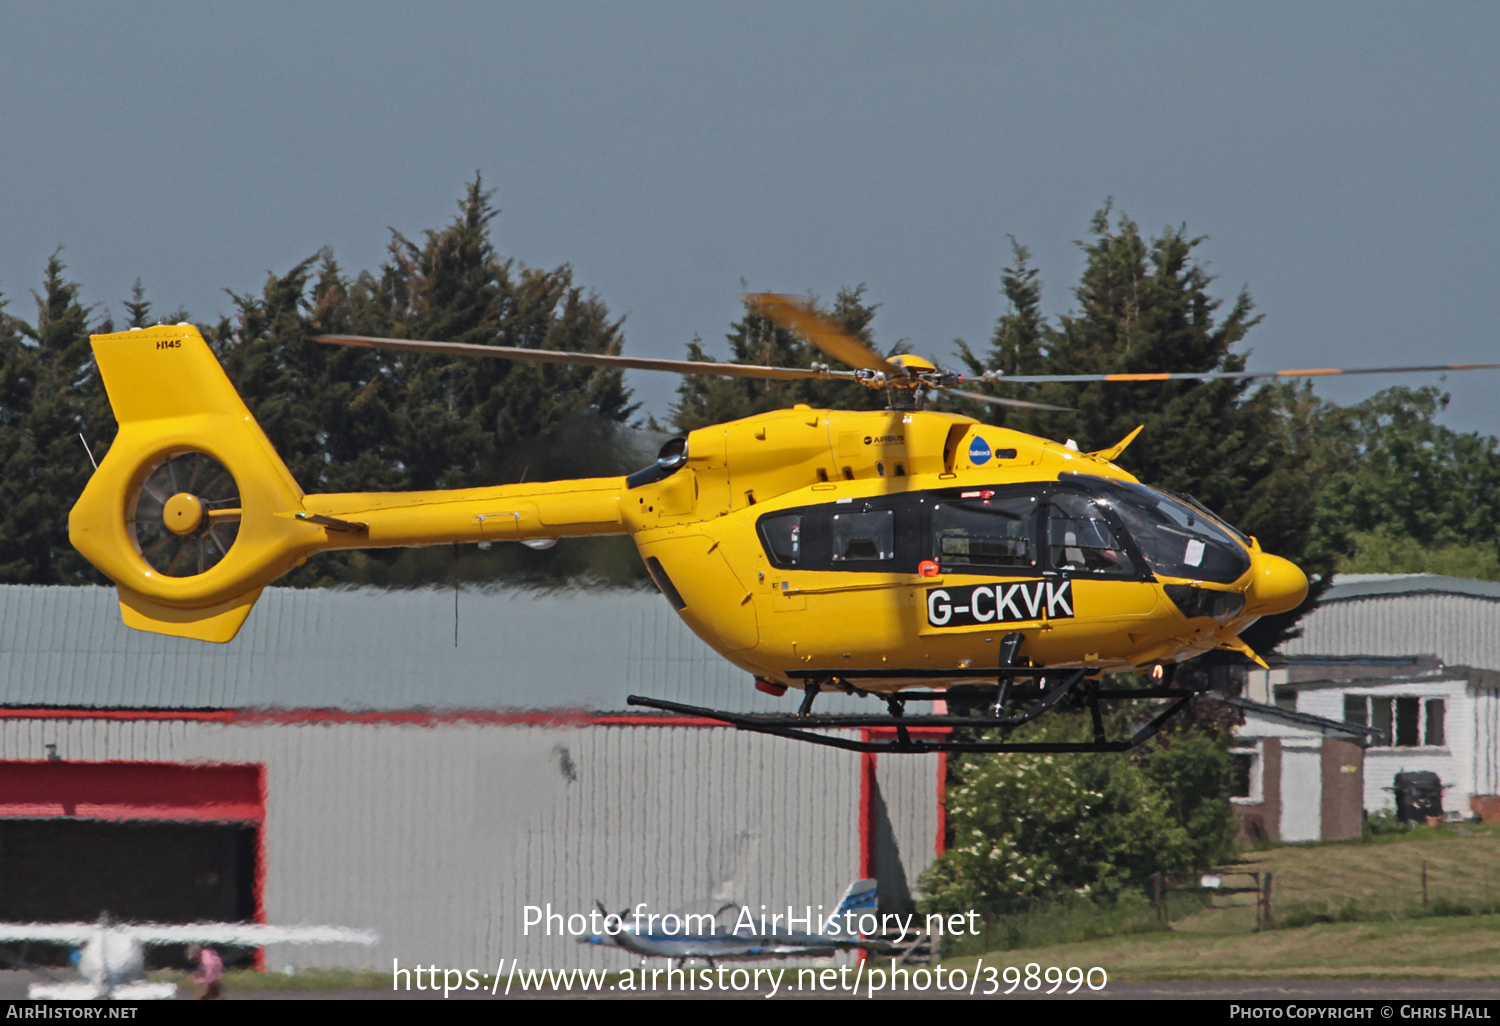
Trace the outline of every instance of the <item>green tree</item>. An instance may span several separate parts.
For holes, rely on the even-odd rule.
[[[6,314],[0,301],[0,482],[0,579],[17,583],[44,584],[96,582],[103,579],[68,544],[67,515],[93,470],[79,435],[87,439],[97,458],[102,458],[114,428],[93,363],[88,337],[91,310],[79,302],[80,285],[68,279],[59,249],[47,262],[42,292],[34,293],[38,315],[34,325]],[[105,321],[96,330],[111,330]]]
[[[1228,751],[1233,741],[1233,724],[1222,721],[1214,727],[1193,726],[1170,731],[1158,737],[1140,757],[1144,770],[1166,802],[1170,819],[1185,832],[1187,869],[1205,870],[1232,857],[1239,822],[1229,799],[1233,785],[1233,765]]]
[[[347,277],[326,251],[269,280],[257,295],[234,295],[238,315],[220,325],[214,340],[227,368],[301,485],[311,491],[458,488],[509,482],[621,473],[640,459],[626,425],[634,410],[620,371],[323,346],[310,340],[317,333],[348,333],[611,354],[622,351],[623,332],[602,301],[575,283],[570,267],[536,271],[498,255],[490,234],[497,212],[477,176],[449,226],[426,232],[419,243],[395,232],[380,273]],[[615,540],[570,542],[547,554],[505,545],[486,555],[465,549],[466,576],[489,578],[510,571],[553,582],[603,566],[609,579],[635,579],[639,561]],[[448,580],[454,571],[451,551],[337,554],[318,558],[288,580],[303,584],[342,580],[406,583]]]
[[[1191,843],[1185,828],[1174,822],[1168,801],[1137,760],[1113,755],[1018,755],[964,756],[956,772],[957,786],[949,786],[947,815],[953,842],[921,878],[925,907],[934,911],[982,910],[988,915],[1011,913],[1039,900],[1056,900],[1071,896],[1109,901],[1158,870],[1181,871],[1192,865]]]
[[[990,917],[1018,912],[1037,903],[1083,898],[1107,904],[1129,891],[1142,891],[1152,872],[1185,873],[1208,868],[1231,854],[1237,824],[1230,802],[1229,730],[1221,724],[1209,728],[1189,727],[1164,732],[1140,750],[1127,754],[969,754],[950,761],[947,811],[950,846],[921,879],[925,907],[933,911],[983,910]],[[1061,709],[1018,731],[1012,740],[1078,741],[1088,737],[1090,716]],[[1141,709],[1126,706],[1108,712],[1114,734],[1126,732]],[[1212,718],[1217,713],[1205,712],[1193,719]]]
[[[957,340],[963,361],[974,375],[994,370],[1007,375],[1045,373],[1048,345],[1052,330],[1041,308],[1043,287],[1029,250],[1011,237],[1012,263],[1002,271],[1001,282],[1007,308],[996,323],[987,354],[982,359],[962,340]],[[1057,430],[1060,422],[1046,425],[1016,417],[1014,409],[960,401],[955,405],[968,415],[1000,425],[1026,430]],[[1016,392],[1011,398],[1029,399],[1030,393]]]
[[[1085,450],[1109,447],[1141,424],[1145,429],[1120,458],[1120,464],[1147,484],[1193,495],[1235,525],[1256,536],[1266,550],[1291,559],[1313,575],[1327,575],[1332,561],[1310,545],[1321,457],[1310,425],[1322,410],[1305,392],[1290,387],[1251,389],[1244,380],[1208,381],[1056,383],[1003,393],[1069,407],[1070,413],[1017,410],[981,414],[1043,437],[1072,437]],[[1097,374],[1243,370],[1246,358],[1238,348],[1260,319],[1247,292],[1241,291],[1227,307],[1209,291],[1214,280],[1194,255],[1203,239],[1171,227],[1151,239],[1133,221],[1105,206],[1092,219],[1089,238],[1081,243],[1086,265],[1074,293],[1076,307],[1052,324],[1041,314],[1041,284],[1026,249],[1013,241],[1013,259],[1001,277],[1007,305],[985,354],[964,353],[971,369],[1014,373]],[[1265,619],[1245,634],[1252,646],[1269,650],[1293,629],[1296,613]]]
[[[146,299],[146,292],[140,278],[137,278],[132,287],[130,298],[123,303],[128,316],[127,323],[127,328],[144,328],[149,326],[152,304]]]
[[[1500,444],[1492,437],[1457,433],[1435,421],[1448,399],[1436,389],[1396,387],[1349,408],[1327,407],[1321,419],[1318,434],[1327,471],[1318,499],[1314,543],[1336,558],[1338,569],[1347,572],[1421,572],[1500,578]]]
[[[395,442],[409,487],[458,487],[491,483],[528,471],[533,480],[618,471],[618,453],[611,443],[614,428],[627,422],[635,410],[620,371],[558,365],[390,354],[382,369],[401,376],[403,397]],[[574,283],[571,267],[535,270],[497,256],[489,231],[497,212],[477,176],[460,205],[459,216],[445,229],[427,232],[421,246],[394,232],[389,259],[378,279],[364,275],[353,287],[352,311],[366,333],[473,343],[618,355],[624,346],[621,325],[598,298]],[[599,444],[561,453],[556,442],[583,420]]]
[[[1091,239],[1081,245],[1087,258],[1083,275],[1074,293],[1078,307],[1045,335],[1045,364],[1048,373],[1145,373],[1159,371],[1232,371],[1244,369],[1244,357],[1233,349],[1258,321],[1248,294],[1241,292],[1226,314],[1208,290],[1212,279],[1192,255],[1202,239],[1170,227],[1153,240],[1142,235],[1135,223],[1121,215],[1112,226],[1108,207],[1094,215]],[[1270,471],[1264,457],[1253,450],[1260,410],[1247,403],[1247,385],[1241,381],[1053,384],[1038,388],[1038,399],[1070,407],[1069,432],[1086,449],[1110,446],[1143,422],[1147,426],[1122,461],[1149,483],[1192,492],[1233,518],[1242,506],[1243,489]],[[1057,426],[1060,415],[1020,410],[1015,419],[1036,427]]]

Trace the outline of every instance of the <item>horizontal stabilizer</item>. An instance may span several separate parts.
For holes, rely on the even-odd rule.
[[[165,635],[226,644],[235,637],[263,589],[257,588],[207,608],[181,609],[154,602],[120,586],[118,590],[123,620],[131,628]]]

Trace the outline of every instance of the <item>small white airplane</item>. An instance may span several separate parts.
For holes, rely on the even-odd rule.
[[[809,911],[809,918],[817,917],[827,925],[817,933],[754,929],[753,922],[762,913],[751,913],[746,905],[726,904],[711,915],[691,916],[676,914],[666,916],[627,911],[605,918],[617,921],[616,930],[599,932],[579,939],[581,943],[620,948],[637,955],[675,960],[702,959],[711,966],[717,961],[799,957],[812,958],[830,957],[840,950],[897,951],[897,946],[879,939],[863,938],[846,927],[877,910],[877,884],[872,878],[851,882],[832,914]]]
[[[264,925],[225,923],[163,924],[112,923],[103,919],[96,923],[0,923],[0,943],[35,941],[75,946],[81,948],[77,967],[82,979],[75,982],[30,984],[27,995],[34,1000],[147,1000],[176,998],[176,983],[146,981],[144,966],[144,946],[162,944],[194,944],[220,946],[260,946],[279,943],[354,943],[372,945],[379,939],[374,932],[338,927],[277,927]]]

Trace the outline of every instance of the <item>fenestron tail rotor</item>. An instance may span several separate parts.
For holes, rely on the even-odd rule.
[[[170,577],[192,577],[210,570],[226,556],[240,531],[241,505],[238,487],[228,468],[203,452],[181,452],[164,459],[144,477],[130,507],[127,525],[139,555],[157,572]]]

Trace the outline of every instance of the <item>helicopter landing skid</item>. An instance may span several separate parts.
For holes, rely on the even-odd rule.
[[[883,695],[889,711],[887,715],[810,714],[812,701],[828,682],[834,689],[864,696],[872,694],[836,678],[808,681],[800,712],[796,715],[739,713],[708,709],[634,695],[627,697],[627,705],[722,722],[742,729],[856,752],[912,754],[941,753],[1067,753],[1128,751],[1148,740],[1180,712],[1197,690],[1167,686],[1139,688],[1099,688],[1096,669],[1064,671],[1017,667],[1004,669],[997,684],[966,688],[962,698],[988,699],[989,715],[969,716],[934,714],[905,715],[907,702],[953,701],[961,696],[944,691],[903,691]],[[952,740],[951,730],[1001,730],[1002,736],[1053,708],[1065,699],[1088,706],[1093,718],[1093,739],[1082,742],[1014,742],[1007,740]],[[1146,723],[1127,739],[1111,740],[1106,735],[1100,703],[1104,701],[1148,698],[1171,699]],[[1007,714],[1018,680],[1032,679],[1040,697],[1024,711]],[[858,728],[864,732],[862,740],[812,731],[837,728]],[[888,735],[889,740],[873,740],[875,734]]]

